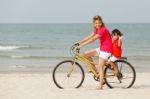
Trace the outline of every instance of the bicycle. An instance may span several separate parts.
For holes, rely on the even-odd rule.
[[[61,89],[73,87],[74,88],[79,88],[83,83],[85,77],[85,73],[82,66],[78,63],[80,62],[84,64],[88,71],[92,71],[91,72],[93,75],[94,80],[99,81],[99,73],[98,73],[91,67],[94,65],[96,65],[96,63],[88,60],[84,56],[80,54],[80,49],[76,48],[77,44],[76,44],[71,47],[71,51],[73,52],[74,56],[72,60],[66,60],[62,61],[56,65],[53,71],[52,76],[54,82],[57,87]],[[110,88],[114,88],[118,87],[125,88],[130,88],[134,84],[136,77],[136,73],[134,67],[128,62],[126,57],[122,57],[122,58],[114,62],[118,67],[119,75],[116,75],[113,70],[113,69],[109,68],[112,66],[106,62],[105,66],[104,67],[104,83]]]

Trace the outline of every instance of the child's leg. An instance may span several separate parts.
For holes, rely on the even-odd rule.
[[[115,63],[113,62],[117,60],[117,58],[113,56],[109,58],[111,59],[108,60],[108,62],[111,66],[111,67],[114,71],[115,75],[117,75],[119,71],[118,66],[117,64],[113,64]]]

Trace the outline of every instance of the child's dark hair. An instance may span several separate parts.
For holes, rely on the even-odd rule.
[[[111,35],[115,35],[122,36],[124,35],[117,29],[115,29],[113,30]]]

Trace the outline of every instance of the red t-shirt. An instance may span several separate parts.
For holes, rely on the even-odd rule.
[[[95,28],[94,29],[94,33],[99,35],[100,49],[100,50],[105,52],[112,53],[113,48],[112,43],[111,36],[108,30],[104,25],[103,27],[99,29]]]
[[[121,58],[122,50],[121,46],[118,46],[118,43],[119,39],[117,39],[113,41],[113,55],[117,58]]]

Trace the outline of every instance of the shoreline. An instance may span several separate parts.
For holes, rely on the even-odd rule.
[[[0,64],[1,64],[0,68],[0,72],[52,72],[53,68],[60,62],[64,60],[73,59],[71,58],[64,58],[62,59],[58,59],[50,60],[46,59],[42,60],[40,59],[36,60],[32,60],[24,59],[25,60],[20,59],[10,60],[12,61],[8,60],[4,59],[5,60],[1,60]],[[127,62],[128,62],[135,68],[136,72],[150,72],[150,65],[149,67],[150,61],[150,57],[148,56],[143,57],[145,58],[133,56],[131,57],[132,56],[127,56]],[[84,68],[83,64],[80,65]]]
[[[29,62],[25,63],[27,62],[25,61],[20,64],[25,64],[23,65],[14,65],[18,63],[10,63],[8,67],[6,66],[8,65],[4,65],[4,67],[1,63],[0,72],[1,73],[13,73],[18,72],[27,73],[25,72],[30,73],[52,73],[53,70],[56,65],[60,62],[66,59],[59,60],[61,59],[59,59],[57,60],[49,61],[49,63],[47,59],[46,61],[44,60],[42,61],[40,60],[41,63],[37,63],[39,62],[38,60],[36,64],[31,62],[27,63]],[[149,67],[150,61],[148,59],[150,58],[148,57],[149,58],[145,60],[145,59],[140,58],[140,60],[137,60],[133,59],[137,57],[128,57],[127,62],[128,62],[134,67],[136,72],[139,73],[139,72],[142,73],[144,72],[149,73],[150,71],[150,65]],[[84,71],[88,71],[87,70],[84,66],[83,64],[80,65],[83,67]],[[66,60],[68,60],[67,58]],[[19,63],[19,60],[18,61]],[[11,64],[13,65],[10,65]],[[31,65],[28,65],[29,64]],[[48,65],[49,64],[51,65]]]
[[[24,73],[52,73],[55,66],[52,66],[48,67],[41,67],[27,68],[29,67],[23,68],[19,67],[17,68],[0,68],[0,73],[19,73],[17,72]],[[130,60],[131,65],[133,66],[137,74],[138,73],[149,73],[150,71],[149,61],[148,63],[144,62],[141,62],[139,65],[136,61],[132,61],[132,63]],[[86,74],[87,72],[87,68],[85,68],[85,66],[80,65],[82,66],[84,71],[85,71]]]

